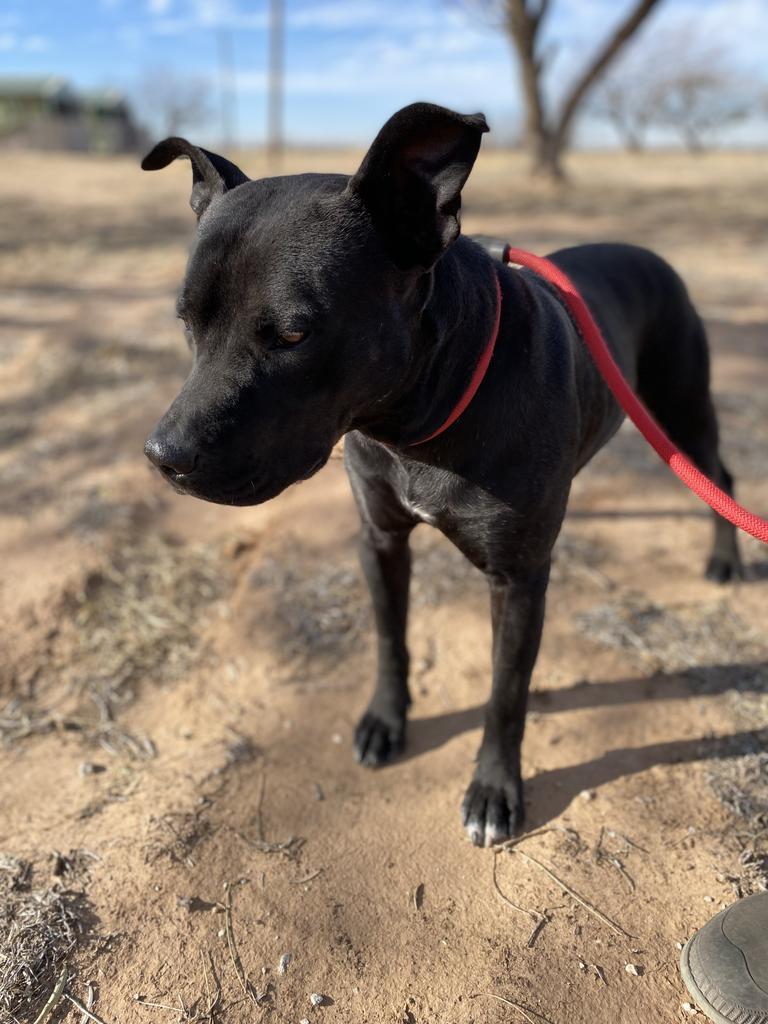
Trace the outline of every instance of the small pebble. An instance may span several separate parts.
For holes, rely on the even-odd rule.
[[[225,934],[225,930],[223,929],[219,929],[217,933],[217,934],[219,938],[223,938]]]
[[[332,742],[337,745],[341,745],[344,741],[342,735],[338,733],[334,733],[331,738]]]
[[[300,1024],[310,1024],[308,1018],[302,1018],[299,1023]]]
[[[280,975],[285,975],[286,972],[292,960],[292,956],[291,953],[284,953],[280,958],[278,967],[278,971]]]
[[[634,976],[641,977],[644,973],[644,969],[642,966],[629,963],[625,965],[625,971],[630,974]]]
[[[698,1012],[695,1006],[688,1002],[682,1003],[682,1009],[686,1014],[691,1015],[696,1015]]]
[[[683,943],[678,941],[675,945],[676,945],[676,948],[680,951],[682,951],[684,947]]]
[[[83,762],[80,766],[79,772],[82,777],[98,774],[106,771],[106,766],[90,762]]]
[[[584,790],[579,794],[582,800],[589,801],[594,800],[596,794],[594,790]]]
[[[316,1007],[324,1004],[325,998],[322,994],[316,993],[312,993],[310,996],[310,1001],[312,1005]]]
[[[713,897],[709,896],[705,896],[704,898],[704,902],[710,903],[714,903],[715,901]]]

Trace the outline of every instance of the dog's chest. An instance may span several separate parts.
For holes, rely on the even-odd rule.
[[[414,500],[409,495],[401,495],[400,498],[402,504],[409,513],[422,522],[432,525],[437,525],[437,514],[435,510],[428,508]]]
[[[421,522],[443,529],[457,527],[460,522],[474,520],[485,512],[485,502],[474,486],[456,475],[444,470],[419,468],[401,472],[396,487],[399,500],[407,512]]]

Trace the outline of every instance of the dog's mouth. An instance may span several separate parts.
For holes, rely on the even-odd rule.
[[[218,486],[218,481],[208,481],[197,472],[186,474],[178,474],[164,467],[159,471],[178,494],[190,496],[212,503],[239,507],[257,505],[272,499],[294,483],[299,483],[311,478],[326,464],[330,456],[330,452],[316,458],[305,471],[287,478],[271,479],[255,478],[251,476],[243,478],[233,486]]]

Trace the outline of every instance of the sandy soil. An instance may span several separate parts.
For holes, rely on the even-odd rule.
[[[556,1024],[691,1020],[677,969],[678,944],[722,905],[766,881],[757,833],[768,812],[766,558],[756,541],[743,544],[749,580],[723,590],[701,576],[710,528],[705,514],[626,427],[577,481],[556,564],[524,753],[530,828],[539,830],[510,854],[478,851],[463,836],[457,809],[472,766],[489,672],[489,626],[484,581],[432,530],[417,530],[411,633],[416,699],[406,755],[392,767],[372,773],[353,764],[349,740],[373,679],[372,626],[355,555],[356,518],[340,461],[260,509],[223,509],[176,496],[151,472],[141,453],[142,440],[178,389],[189,359],[172,307],[194,221],[187,208],[188,166],[143,176],[130,161],[5,155],[0,172],[0,517],[2,660],[0,668],[0,852],[33,866],[25,881],[7,883],[5,894],[75,893],[79,932],[68,987],[106,1023],[175,1020],[433,1024],[524,1020]],[[748,507],[768,509],[768,230],[763,155],[575,157],[573,188],[562,194],[529,184],[519,157],[491,151],[482,157],[467,195],[465,230],[495,232],[536,250],[607,237],[651,244],[677,264],[708,320],[726,456]],[[287,169],[350,169],[356,154],[292,153]],[[253,174],[264,168],[253,154],[242,161]],[[64,999],[58,1012],[81,1019]]]

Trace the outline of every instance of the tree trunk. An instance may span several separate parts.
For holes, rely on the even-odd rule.
[[[707,150],[703,139],[696,127],[689,123],[682,125],[682,132],[686,149],[689,154],[702,154]]]
[[[637,0],[626,17],[607,40],[570,91],[563,104],[559,117],[553,121],[547,117],[542,98],[541,85],[543,62],[537,51],[537,39],[542,21],[549,6],[549,0],[504,0],[505,24],[517,55],[525,106],[527,146],[532,156],[533,170],[557,181],[564,180],[562,156],[567,147],[574,118],[589,90],[650,13],[661,0]]]
[[[563,176],[557,160],[551,160],[550,133],[546,118],[541,91],[542,60],[537,56],[537,36],[542,19],[546,13],[549,0],[539,0],[538,4],[530,4],[525,0],[505,0],[505,23],[518,57],[518,64],[525,108],[525,144],[531,157],[533,173],[543,173],[558,177]]]
[[[620,140],[625,151],[635,153],[643,152],[643,141],[639,127],[636,127],[632,120],[631,115],[622,115],[617,112],[608,115],[610,121],[614,129]]]
[[[549,132],[545,131],[543,135],[536,139],[532,149],[532,170],[535,175],[542,176],[559,183],[565,181],[566,177],[561,158],[563,149],[557,147],[555,141]]]

